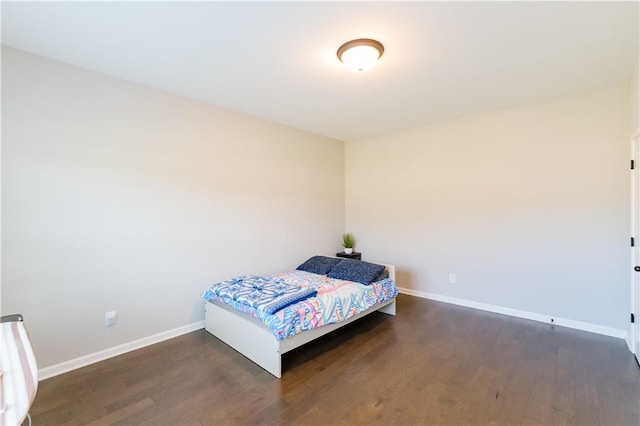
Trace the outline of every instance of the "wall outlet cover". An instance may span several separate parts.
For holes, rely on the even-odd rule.
[[[117,315],[117,311],[109,311],[105,313],[105,326],[109,327],[117,324],[118,319]]]

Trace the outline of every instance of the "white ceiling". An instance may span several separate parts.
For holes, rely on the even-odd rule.
[[[402,130],[444,119],[612,86],[629,80],[639,59],[639,2],[447,2],[99,2],[2,2],[2,41],[4,45],[319,134],[346,141]],[[336,49],[347,40],[366,37],[382,41],[386,50],[377,68],[357,75],[345,69],[336,57]]]

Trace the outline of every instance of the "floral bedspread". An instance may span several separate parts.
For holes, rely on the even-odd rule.
[[[303,287],[299,285],[292,285],[279,278],[254,276],[241,276],[215,284],[209,289],[219,298],[230,298],[238,302],[249,305],[257,310],[260,315],[263,312],[267,314],[273,314],[287,306],[316,295],[317,291],[313,288]]]
[[[367,285],[342,280],[332,279],[326,276],[296,270],[278,274],[272,275],[267,278],[282,280],[289,285],[316,290],[318,295],[290,305],[272,314],[258,310],[246,303],[239,302],[228,296],[216,294],[215,284],[201,295],[205,300],[230,305],[236,310],[261,319],[274,333],[276,339],[282,340],[302,332],[326,325],[343,321],[368,309],[373,306],[387,301],[397,296],[398,290],[393,280],[387,278]]]

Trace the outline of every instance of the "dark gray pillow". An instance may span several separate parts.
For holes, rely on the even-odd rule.
[[[334,266],[341,262],[341,259],[323,256],[313,256],[296,268],[299,270],[317,274],[322,275],[326,275],[332,270]]]
[[[352,259],[344,259],[337,264],[327,275],[330,278],[345,280],[362,283],[363,284],[369,284],[375,280],[384,270],[385,266]]]
[[[388,276],[390,275],[388,269],[385,268],[380,275],[373,280],[375,283],[375,281],[379,281],[390,277]]]

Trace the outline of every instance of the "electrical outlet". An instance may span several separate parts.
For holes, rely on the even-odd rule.
[[[118,321],[117,312],[118,311],[109,311],[105,313],[105,326],[107,326],[107,327],[116,325]]]
[[[449,283],[454,284],[452,283],[456,283],[456,274],[452,273],[450,273],[449,276]]]

